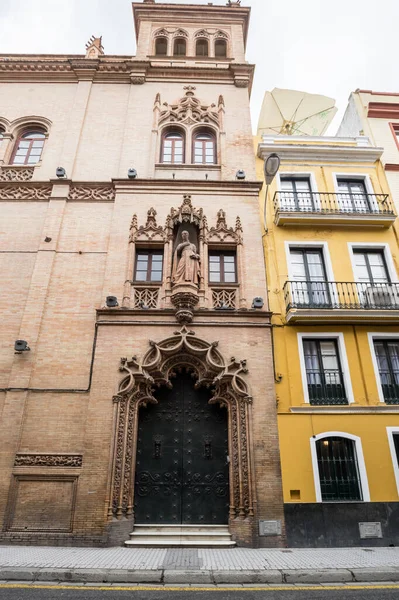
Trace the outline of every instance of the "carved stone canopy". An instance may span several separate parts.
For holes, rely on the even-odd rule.
[[[227,362],[218,349],[218,342],[211,343],[196,337],[195,333],[183,326],[181,330],[160,342],[151,341],[149,349],[140,361],[135,356],[131,360],[121,359],[120,371],[124,374],[117,394],[113,399],[117,406],[112,487],[112,499],[109,509],[109,516],[121,517],[133,515],[134,497],[135,450],[137,443],[137,432],[140,407],[145,407],[149,403],[159,403],[154,395],[155,389],[161,386],[173,387],[172,381],[182,367],[192,372],[196,387],[205,386],[211,390],[212,396],[208,402],[226,407],[228,411],[229,429],[229,445],[230,519],[253,517],[252,473],[248,435],[250,419],[250,409],[252,401],[248,385],[243,376],[247,372],[246,361],[237,361],[234,357]]]
[[[206,241],[209,243],[230,243],[236,245],[242,244],[242,227],[240,217],[237,215],[235,228],[229,227],[227,226],[226,217],[226,213],[221,208],[217,214],[217,220],[216,227],[212,227],[207,231]]]
[[[215,126],[220,127],[218,111],[214,110],[216,106],[215,104],[207,105],[203,105],[194,93],[196,89],[194,86],[189,85],[184,87],[185,95],[181,98],[177,104],[172,104],[164,103],[159,118],[159,124],[166,122],[172,123],[193,124],[197,123],[208,124],[206,123],[217,125]]]
[[[139,227],[136,213],[133,216],[130,228],[130,241],[135,242],[155,242],[164,243],[166,240],[166,233],[163,227],[157,225],[156,217],[157,213],[155,209],[151,207],[147,212],[147,220],[145,226],[142,225]]]

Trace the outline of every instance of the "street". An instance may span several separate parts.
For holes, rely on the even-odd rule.
[[[330,586],[312,586],[308,588],[304,586],[288,586],[284,589],[276,589],[272,586],[258,587],[233,587],[229,588],[225,586],[204,588],[196,587],[188,588],[181,586],[168,587],[126,586],[99,584],[98,586],[50,585],[2,584],[0,588],[0,599],[11,600],[121,600],[128,598],[135,600],[184,600],[295,600],[359,600],[394,600],[398,599],[399,585],[389,584]]]

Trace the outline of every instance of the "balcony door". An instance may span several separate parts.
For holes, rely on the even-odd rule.
[[[382,307],[391,307],[399,304],[399,299],[398,292],[395,287],[391,285],[383,250],[360,249],[353,251],[354,257],[354,267],[357,284],[359,300],[362,306],[367,308]]]
[[[290,253],[291,271],[293,279],[292,286],[292,293],[294,305],[298,307],[314,307],[319,308],[331,305],[322,248],[291,248]]]
[[[291,211],[310,212],[314,211],[314,205],[309,178],[281,177],[280,181],[281,183],[281,209],[287,211]]]
[[[338,187],[338,196],[341,210],[345,212],[372,212],[366,188],[363,180],[340,179],[337,181]]]

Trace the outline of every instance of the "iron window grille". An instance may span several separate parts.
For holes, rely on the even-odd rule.
[[[374,340],[374,347],[378,366],[381,385],[385,402],[388,404],[399,404],[399,339],[389,340],[382,340]]]
[[[303,340],[303,346],[309,401],[311,405],[337,405],[348,404],[343,377],[343,373],[336,339],[326,339],[309,339]]]
[[[155,283],[162,284],[163,262],[163,250],[138,250],[136,256],[135,275],[134,279],[136,283]]]
[[[209,254],[209,283],[237,283],[237,279],[236,256],[235,252],[211,252]]]
[[[330,437],[321,439],[316,441],[317,458],[322,501],[362,501],[362,495],[356,451],[355,442],[347,438],[337,437]]]

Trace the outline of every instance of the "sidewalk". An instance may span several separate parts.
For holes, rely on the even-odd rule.
[[[174,548],[169,549],[87,548],[0,546],[0,580],[16,581],[99,582],[111,583],[206,584],[269,583],[273,584],[294,583],[399,582],[399,548],[348,548],[326,549],[196,549]]]

